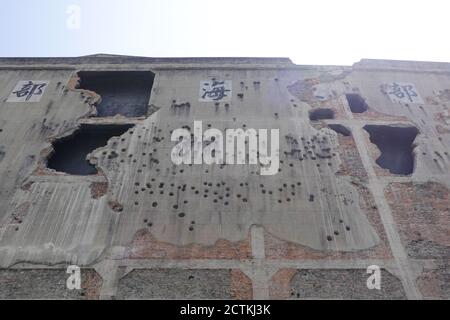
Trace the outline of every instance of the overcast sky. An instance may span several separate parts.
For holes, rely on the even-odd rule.
[[[350,65],[364,58],[439,61],[450,62],[450,42],[448,34],[450,30],[450,0],[308,0],[275,0],[271,1],[229,0],[218,1],[210,0],[54,0],[2,0],[0,14],[0,56],[76,56],[101,53],[161,57],[221,56],[288,57],[298,64],[327,64]]]

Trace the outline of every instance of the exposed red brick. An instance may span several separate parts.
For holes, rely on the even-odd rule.
[[[231,269],[231,277],[230,292],[232,299],[243,300],[251,300],[253,297],[253,289],[251,280],[239,269]]]
[[[98,300],[100,295],[100,291],[102,286],[103,281],[102,279],[95,270],[91,269],[86,269],[88,270],[82,270],[82,280],[81,287],[83,291],[84,297],[85,299],[90,300]]]
[[[134,259],[163,258],[174,259],[249,259],[251,256],[250,238],[234,243],[220,238],[213,246],[204,246],[196,244],[192,244],[184,246],[179,246],[157,241],[151,234],[148,229],[141,229],[136,233],[132,242],[127,251],[126,257]]]
[[[450,222],[450,211],[449,207],[450,199],[450,194],[448,189],[443,185],[435,182],[417,183],[410,182],[406,183],[397,182],[389,184],[385,191],[386,198],[392,210],[394,218],[397,224],[404,246],[415,240],[429,240],[440,245],[446,246],[450,246],[450,234],[449,230]]]
[[[291,288],[290,281],[297,271],[296,269],[292,269],[281,269],[276,272],[272,277],[270,281],[269,288],[269,298],[272,299],[284,300],[291,297]]]
[[[108,183],[106,182],[92,182],[90,186],[91,194],[92,198],[97,199],[101,197],[107,193],[108,187]]]

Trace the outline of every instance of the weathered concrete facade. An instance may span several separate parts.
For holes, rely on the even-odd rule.
[[[450,64],[439,63],[363,60],[350,67],[293,65],[289,59],[235,58],[163,59],[100,55],[76,58],[30,59],[0,58],[0,204],[0,298],[169,298],[298,299],[313,298],[450,299],[450,214],[449,210],[450,166]],[[178,128],[193,128],[194,121],[202,121],[204,129],[279,129],[280,165],[276,175],[260,175],[260,165],[189,164],[175,165],[171,160],[171,133]],[[64,280],[66,266],[74,264],[82,268],[82,291],[67,291]],[[207,82],[225,82],[227,93],[216,100],[202,98],[202,86]],[[367,266],[377,265],[382,269],[381,291],[366,288]],[[21,91],[18,81],[30,81],[46,85]],[[45,293],[45,287],[59,288],[51,294]]]

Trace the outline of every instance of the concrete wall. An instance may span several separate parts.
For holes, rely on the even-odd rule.
[[[95,269],[102,279],[101,298],[269,298],[288,298],[292,290],[302,298],[449,298],[446,282],[450,246],[448,212],[450,124],[450,77],[448,64],[392,62],[366,60],[349,67],[297,66],[284,59],[135,60],[131,58],[100,56],[75,59],[34,60],[0,59],[0,171],[1,175],[0,200],[5,209],[0,214],[0,265],[7,270],[19,270],[36,266],[74,264]],[[170,152],[175,143],[170,141],[171,131],[203,120],[204,128],[280,129],[280,171],[273,176],[261,176],[259,165],[174,165],[170,159]],[[94,92],[77,89],[77,71],[95,71],[132,70],[151,71],[155,74],[147,115],[140,117],[95,117],[95,107],[102,97]],[[52,152],[52,142],[71,135],[80,124],[132,124],[133,128],[88,155],[88,160],[98,168],[98,175],[75,176],[48,169],[45,161]],[[413,144],[414,172],[409,176],[394,174],[376,164],[381,152],[371,141],[365,125],[415,127],[419,133]],[[40,102],[7,102],[17,82],[22,80],[45,80],[50,82]],[[198,97],[201,82],[212,79],[232,81],[231,97],[217,102],[204,102]],[[395,82],[413,83],[422,103],[394,102],[387,86]],[[373,264],[380,265],[388,281],[382,292],[371,292],[365,286],[364,269]],[[346,97],[348,93],[358,94],[367,102],[368,111],[352,114]],[[309,111],[323,108],[333,110],[334,119],[310,121]],[[236,293],[233,284],[236,279],[248,281],[247,290]],[[330,128],[330,124],[345,126],[351,134],[345,136]],[[193,290],[188,290],[190,272],[201,280]],[[344,295],[339,288],[348,280],[354,283]],[[317,280],[324,290],[314,292]],[[178,279],[169,287],[163,280]],[[34,297],[46,294],[37,292]]]

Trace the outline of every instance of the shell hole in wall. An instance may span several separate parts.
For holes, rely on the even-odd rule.
[[[408,175],[413,173],[414,168],[413,143],[419,132],[417,128],[413,127],[398,127],[383,125],[367,125],[363,127],[370,135],[370,141],[378,147],[381,153],[376,162],[380,167],[387,169],[394,174]]]
[[[321,108],[319,109],[315,109],[310,111],[309,114],[309,118],[311,121],[315,121],[329,119],[334,119],[334,111],[330,109],[325,108]]]
[[[344,136],[351,136],[351,130],[344,126],[340,124],[329,124],[328,127],[339,134],[343,135]]]
[[[346,98],[351,111],[351,112],[356,113],[362,113],[368,110],[368,106],[364,98],[363,98],[358,94],[346,94]]]
[[[93,91],[101,96],[101,101],[97,106],[97,117],[108,117],[118,115],[122,115],[126,117],[139,117],[147,114],[150,95],[154,79],[154,73],[147,71],[82,71],[77,74],[80,78],[79,89],[83,89]]]
[[[84,124],[71,135],[60,139],[53,143],[54,152],[50,156],[47,162],[47,167],[51,169],[73,175],[89,175],[98,173],[96,169],[86,158],[89,153],[101,147],[106,146],[109,139],[115,136],[120,136],[134,125],[96,125]]]

